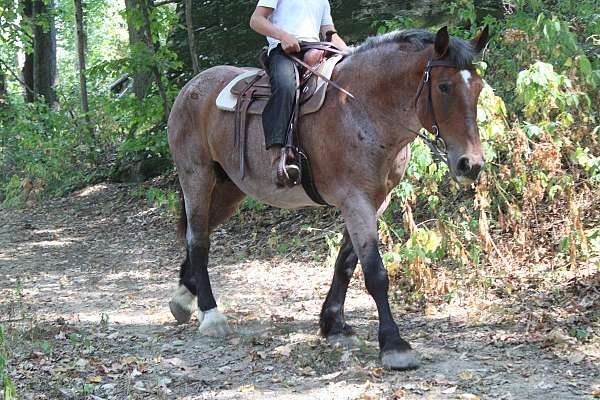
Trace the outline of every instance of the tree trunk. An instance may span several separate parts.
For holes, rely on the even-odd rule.
[[[145,57],[139,57],[144,50],[150,52],[146,47],[146,41],[145,26],[143,22],[143,16],[142,5],[144,0],[125,0],[130,49],[133,60]],[[142,66],[139,62],[135,62],[135,69],[133,72],[133,90],[136,97],[141,100],[146,96],[149,87],[152,81],[152,70],[147,66]]]
[[[33,68],[33,88],[36,96],[41,97],[47,104],[54,105],[57,101],[56,93],[54,91],[57,70],[56,57],[56,31],[54,21],[54,16],[52,12],[54,8],[54,0],[33,0],[33,19],[34,23],[33,28],[34,37]]]
[[[190,53],[194,75],[196,75],[200,72],[199,69],[198,57],[196,49],[195,37],[194,32],[193,26],[192,9],[192,0],[185,0],[185,15],[187,32],[188,40],[188,45]]]
[[[7,94],[6,81],[6,77],[3,69],[0,69],[0,109],[6,107],[7,103]]]
[[[142,0],[142,8],[144,20],[147,46],[151,49],[153,60],[159,49],[159,43],[153,40],[150,15],[149,4],[147,3],[152,0]],[[151,69],[154,75],[156,83],[158,87],[163,107],[163,111],[165,115],[165,121],[168,121],[170,107],[168,101],[165,88],[163,83],[161,74],[157,63],[153,61]]]
[[[81,108],[84,115],[89,127],[89,110],[86,75],[86,65],[85,56],[86,38],[83,20],[83,9],[82,0],[74,0],[75,6],[75,12],[77,31],[77,43],[79,67],[80,91]]]
[[[35,95],[33,91],[34,86],[33,69],[33,49],[29,51],[25,50],[24,62],[22,70],[22,80],[24,83],[24,96],[26,102],[31,103],[35,100]],[[33,12],[33,4],[32,0],[21,0],[22,10],[21,30],[25,31],[29,31],[32,22]]]

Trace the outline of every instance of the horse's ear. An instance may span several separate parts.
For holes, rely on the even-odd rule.
[[[440,58],[444,56],[447,53],[449,44],[449,36],[447,26],[445,26],[438,30],[436,36],[434,46],[435,51],[437,56]]]
[[[488,43],[490,38],[489,33],[489,27],[486,25],[482,31],[473,39],[471,40],[471,44],[476,54],[480,53],[486,46]]]

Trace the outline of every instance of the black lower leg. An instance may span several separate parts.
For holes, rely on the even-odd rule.
[[[347,231],[345,230],[341,247],[336,260],[333,280],[332,284],[322,308],[320,318],[320,326],[321,334],[326,337],[340,334],[347,335],[353,334],[352,328],[345,323],[344,312],[344,305],[347,289],[351,278],[357,264],[358,259],[353,249],[353,246]]]
[[[180,267],[179,284],[185,286],[192,294],[197,295],[197,286],[196,281],[195,274],[192,268],[189,255],[189,252],[186,248],[186,256]]]
[[[191,268],[195,282],[198,305],[201,311],[207,311],[217,307],[213,294],[208,273],[208,262],[210,245],[207,237],[200,243],[195,243],[188,246],[188,251]]]
[[[377,307],[379,319],[379,330],[378,335],[381,353],[392,350],[401,351],[406,351],[411,349],[410,345],[400,337],[398,328],[393,318],[388,298],[389,280],[387,273],[383,265],[376,243],[372,243],[369,247],[366,260],[362,264],[364,277],[367,290],[374,300]]]

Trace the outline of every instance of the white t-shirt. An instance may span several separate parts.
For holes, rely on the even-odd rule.
[[[319,34],[321,26],[328,25],[333,25],[333,21],[331,15],[329,0],[259,0],[258,6],[266,7],[274,9],[270,17],[272,24],[290,34],[300,41],[315,42],[319,41]],[[280,41],[271,37],[267,37],[269,45],[269,51],[278,45]]]

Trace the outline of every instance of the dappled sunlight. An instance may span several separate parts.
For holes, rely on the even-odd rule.
[[[408,1],[286,0],[299,6],[330,6],[339,34],[329,33],[334,43],[350,42],[328,85],[349,88],[353,95],[329,87],[320,112],[302,118],[287,147],[302,147],[308,162],[299,162],[303,174],[333,206],[280,210],[266,204],[309,205],[310,184],[277,189],[271,181],[265,145],[273,132],[262,132],[258,103],[225,115],[215,108],[214,98],[243,66],[256,65],[265,30],[274,23],[285,33],[286,7],[256,8],[249,0],[209,1],[22,1],[2,2],[0,52],[0,390],[2,398],[37,399],[336,400],[496,399],[567,400],[600,398],[600,49],[598,0],[507,1],[477,0]],[[187,203],[192,241],[177,237],[176,213],[184,211]],[[318,77],[312,77],[288,121],[296,122]],[[246,87],[239,100],[267,96],[262,81]],[[260,59],[271,79],[272,54]],[[298,32],[290,30],[280,45],[287,47]],[[415,368],[419,370],[391,371],[384,367]],[[304,26],[318,28],[324,17]],[[302,38],[320,40],[318,31]],[[305,68],[296,76],[312,75]]]
[[[185,396],[192,384],[204,396],[219,399],[330,399],[333,392],[353,399],[368,396],[388,398],[391,386],[412,393],[426,393],[434,398],[453,398],[454,394],[471,393],[482,381],[518,394],[528,386],[540,393],[547,387],[557,388],[559,377],[568,368],[576,376],[594,370],[590,363],[598,361],[598,348],[592,343],[573,343],[568,331],[555,331],[532,334],[529,323],[539,316],[524,314],[517,295],[501,300],[494,296],[478,297],[478,292],[452,297],[450,303],[433,301],[424,307],[395,300],[391,305],[402,336],[423,356],[423,367],[417,371],[397,373],[380,370],[378,356],[378,317],[374,301],[366,291],[360,268],[353,277],[346,299],[345,316],[359,338],[352,348],[336,347],[319,336],[319,314],[331,282],[333,270],[307,253],[292,260],[273,252],[260,252],[256,241],[245,242],[249,255],[243,256],[238,243],[231,239],[238,229],[237,220],[223,227],[215,238],[209,269],[219,309],[228,319],[233,335],[223,338],[204,337],[198,331],[198,312],[194,313],[189,323],[177,326],[167,304],[177,285],[182,252],[171,230],[165,234],[165,225],[145,206],[113,212],[121,224],[98,223],[112,208],[96,209],[96,200],[87,196],[85,206],[86,220],[67,218],[59,222],[52,220],[57,214],[42,213],[31,220],[35,230],[25,230],[16,245],[6,242],[0,255],[21,267],[0,290],[0,305],[11,320],[31,326],[67,364],[56,363],[43,353],[38,339],[25,344],[15,353],[17,362],[27,362],[33,372],[45,365],[52,365],[51,385],[61,385],[61,371],[79,362],[76,384],[80,386],[89,378],[98,382],[95,394],[107,398],[127,397],[119,382],[128,382],[147,397],[156,397],[162,381],[175,397]],[[581,306],[594,301],[594,278],[589,266],[582,267],[562,290],[589,290]],[[558,319],[570,316],[554,310],[549,315]],[[109,185],[104,194],[108,198],[116,197]],[[28,358],[32,351],[41,354],[34,360]],[[97,369],[96,360],[107,368]],[[543,365],[543,374],[535,367]]]
[[[148,208],[140,211],[132,215],[130,218],[137,218],[141,217],[150,216],[156,214],[156,213],[159,208],[157,207],[150,207]]]
[[[106,184],[96,184],[98,185],[90,186],[80,191],[77,195],[79,197],[89,197],[87,196],[98,194],[104,191],[108,188]]]
[[[63,232],[64,232],[64,228],[55,228],[53,229],[37,229],[33,230],[33,233],[36,235],[57,235]]]
[[[106,310],[98,312],[102,310],[96,310],[92,312],[84,311],[77,313],[77,318],[81,323],[100,324],[103,318],[107,318],[108,323],[128,325],[128,324],[149,326],[153,325],[158,326],[162,325],[164,321],[159,315],[146,311],[127,311],[119,312],[112,310]]]
[[[0,253],[0,261],[16,261],[16,258],[9,255],[5,253]]]
[[[72,244],[78,241],[78,239],[70,238],[64,238],[66,239],[54,240],[50,240],[33,242],[29,242],[26,247],[64,247]]]

